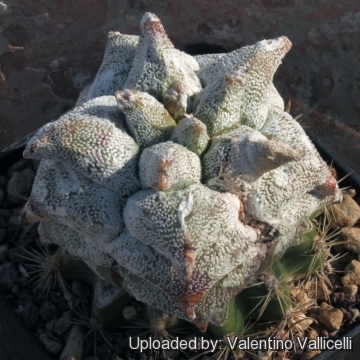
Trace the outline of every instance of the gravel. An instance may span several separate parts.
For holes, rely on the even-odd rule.
[[[7,185],[7,194],[8,198],[12,203],[16,205],[25,203],[28,197],[30,196],[33,182],[35,177],[35,171],[31,169],[25,169],[23,170],[14,172],[11,177]]]

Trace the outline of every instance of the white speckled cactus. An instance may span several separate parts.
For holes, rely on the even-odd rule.
[[[93,83],[82,92],[75,108],[57,120],[42,127],[29,142],[24,152],[24,158],[41,159],[31,196],[21,216],[29,222],[41,221],[40,234],[43,241],[60,244],[71,253],[81,257],[97,272],[98,267],[111,268],[120,274],[123,288],[140,301],[194,323],[203,331],[209,322],[221,326],[227,317],[227,305],[264,267],[264,258],[279,257],[290,246],[298,244],[300,224],[312,213],[327,204],[342,199],[335,179],[300,126],[284,109],[283,101],[272,83],[274,73],[291,46],[291,42],[285,37],[264,41],[224,54],[193,57],[175,49],[167,36],[159,19],[147,12],[142,19],[140,37],[110,32],[103,62]]]

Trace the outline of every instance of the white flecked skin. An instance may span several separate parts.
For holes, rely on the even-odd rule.
[[[227,73],[235,71],[240,69],[247,73],[247,79],[244,91],[244,95],[241,98],[240,119],[241,123],[257,129],[261,128],[266,120],[269,107],[272,103],[278,108],[280,102],[278,96],[274,95],[275,91],[272,83],[273,75],[280,64],[281,60],[290,49],[293,44],[284,36],[271,40],[263,40],[254,45],[241,48],[230,53],[219,57],[214,61],[207,64],[200,72],[200,76],[205,84],[208,86],[216,81]]]
[[[284,103],[272,82],[274,73],[291,46],[291,42],[285,37],[262,41],[226,54],[206,55],[193,57],[176,50],[168,38],[160,21],[154,14],[146,13],[142,19],[140,38],[110,32],[103,62],[93,83],[82,92],[77,107],[56,121],[44,126],[29,142],[24,153],[25,157],[42,159],[31,195],[21,216],[29,222],[41,221],[40,234],[44,242],[55,242],[83,259],[101,277],[101,268],[111,266],[113,261],[122,281],[123,288],[140,301],[194,323],[203,332],[209,322],[220,325],[226,320],[228,302],[252,280],[270,247],[277,258],[290,246],[298,243],[303,221],[322,206],[342,199],[336,181],[299,124],[284,109]]]
[[[192,179],[200,183],[201,175],[201,163],[198,156],[181,145],[180,145],[170,141],[158,144],[145,149],[142,153],[139,163],[139,171],[141,184],[144,189],[151,188],[158,190],[168,190],[171,186],[184,179]]]
[[[207,127],[207,131],[210,137],[216,136],[222,133],[230,131],[240,125],[242,98],[244,94],[247,80],[247,74],[243,71],[239,70],[231,73],[226,74],[204,88],[199,97],[194,116],[203,122]]]
[[[105,96],[89,102],[80,107],[69,112],[56,121],[49,123],[40,129],[28,143],[22,155],[26,158],[49,159],[62,161],[96,182],[122,195],[129,195],[140,188],[137,171],[137,166],[139,154],[139,147],[130,135],[126,132],[121,118],[114,111],[114,107],[110,97]]]
[[[164,95],[163,98],[165,108],[167,109],[169,113],[174,119],[177,122],[186,116],[190,109],[192,101],[190,97],[186,94],[186,90],[182,82],[178,81],[174,81],[167,90]]]
[[[116,94],[118,105],[125,115],[128,128],[131,134],[139,146],[143,148],[165,141],[169,139],[172,131],[176,124],[174,120],[167,111],[162,104],[153,97],[145,92],[142,92],[134,90],[126,90],[122,91],[118,90]]]
[[[83,235],[78,232],[73,230],[65,225],[53,220],[41,221],[38,229],[41,240],[46,244],[53,243],[67,249],[68,252],[83,259],[91,262],[98,266],[104,266],[109,267],[114,263],[114,259],[104,250],[102,243],[87,236]]]
[[[195,152],[199,157],[203,154],[209,143],[210,138],[208,135],[206,125],[202,122],[191,115],[188,115],[179,121],[177,125],[173,131],[171,136],[171,140],[186,147],[189,150]]]
[[[55,220],[75,230],[82,234],[100,242],[104,242],[109,241],[123,231],[124,227],[124,223],[122,215],[122,211],[125,201],[122,197],[109,189],[95,183],[90,179],[79,173],[64,163],[51,160],[41,160],[34,183],[31,195],[23,211],[23,217],[27,219],[30,214],[34,214],[43,220]]]
[[[108,38],[103,61],[93,82],[86,96],[86,100],[90,100],[100,96],[114,94],[118,89],[122,89],[128,77],[129,70],[130,71],[139,40],[139,36],[128,35],[124,35],[118,32],[109,31]]]
[[[194,72],[200,68],[198,63],[190,56],[176,49],[168,38],[158,16],[148,13],[143,16],[140,26],[141,33],[138,47],[135,54],[134,61],[124,88],[135,89],[146,92],[161,100],[167,90],[174,81],[181,81],[184,87],[184,93],[189,96],[193,95],[201,91],[201,82]]]

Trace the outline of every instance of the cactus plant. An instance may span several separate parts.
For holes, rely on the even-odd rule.
[[[291,42],[285,37],[261,41],[226,54],[191,56],[174,48],[158,17],[146,12],[141,21],[139,38],[110,31],[103,61],[94,82],[83,90],[74,109],[40,129],[27,144],[23,157],[41,160],[31,195],[21,215],[24,222],[40,222],[39,232],[43,242],[61,245],[69,252],[82,258],[97,275],[106,280],[114,281],[138,300],[162,311],[194,323],[203,332],[210,323],[221,328],[241,307],[241,291],[268,267],[273,271],[281,264],[276,262],[288,248],[301,242],[304,220],[325,205],[341,200],[341,193],[330,171],[301,127],[284,109],[284,102],[272,83],[274,73],[291,46]],[[221,331],[233,332],[235,325]]]

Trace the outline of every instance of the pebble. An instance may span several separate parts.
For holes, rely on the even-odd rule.
[[[110,360],[112,355],[112,351],[107,344],[103,344],[99,346],[97,352],[98,357],[102,360]],[[145,358],[146,360],[146,357]]]
[[[354,201],[350,195],[344,193],[342,203],[338,204],[331,205],[331,208],[334,215],[332,221],[334,222],[332,223],[334,227],[350,227],[354,226],[356,222],[360,219],[360,206]]]
[[[78,325],[73,325],[69,336],[66,342],[66,345],[59,358],[59,360],[81,360],[82,356],[83,349],[83,345],[84,337],[82,327]]]
[[[1,229],[8,227],[8,223],[10,218],[12,215],[12,211],[8,209],[0,209],[0,228],[3,228]]]
[[[8,182],[8,178],[4,175],[0,174],[0,189],[5,190],[6,190],[6,187]]]
[[[46,322],[50,321],[50,320],[58,318],[59,314],[59,312],[56,306],[51,302],[46,302],[45,304],[41,306],[40,311],[40,316],[43,321]]]
[[[0,245],[0,263],[4,262],[6,259],[9,253],[9,248],[7,244],[4,244]]]
[[[56,291],[49,293],[49,300],[56,305],[58,305],[64,298],[62,294],[62,292]],[[68,311],[66,310],[62,311],[60,310],[63,314],[63,312]]]
[[[331,290],[330,290],[325,283],[323,287],[322,285],[318,283],[316,289],[316,299],[317,301],[321,301],[329,299],[329,295],[331,294]]]
[[[54,327],[54,333],[58,335],[61,335],[71,328],[72,324],[71,323],[72,315],[71,311],[66,311],[57,321]]]
[[[10,179],[14,173],[25,169],[26,168],[31,164],[31,161],[25,159],[21,159],[19,160],[9,167],[6,173],[7,177]]]
[[[9,224],[19,227],[23,226],[21,224],[19,215],[12,215],[9,219]],[[14,211],[16,209],[13,209],[13,213]]]
[[[38,336],[38,338],[42,344],[43,344],[47,351],[48,351],[53,354],[57,354],[61,352],[63,350],[64,346],[61,340],[45,332],[40,332]]]
[[[139,316],[139,315],[135,307],[131,305],[128,305],[124,307],[122,311],[122,315],[124,319],[129,321],[134,320]]]
[[[58,320],[59,319],[53,319],[47,322],[45,327],[48,332],[54,333],[54,327]]]
[[[17,266],[11,262],[7,261],[4,261],[0,266],[0,286],[6,286],[11,287],[17,283],[20,277],[20,274]]]
[[[14,204],[24,204],[30,195],[35,176],[35,172],[30,169],[25,169],[20,171],[14,172],[7,185],[7,192],[9,200]]]
[[[29,275],[26,269],[22,264],[18,264],[18,268],[20,273],[22,277],[27,278],[29,277]]]
[[[360,285],[360,262],[356,260],[352,260],[345,268],[344,270],[346,275],[341,278],[341,281],[343,285]]]
[[[12,288],[12,292],[17,298],[20,294],[20,288],[19,284],[15,284]]]
[[[18,309],[18,313],[21,318],[22,318],[24,322],[27,327],[33,328],[37,326],[39,322],[39,312],[38,307],[33,304],[28,304],[24,306],[20,305]]]
[[[352,252],[356,254],[360,254],[360,228],[353,227],[351,228],[346,228],[342,229],[341,234],[340,233],[342,240],[346,242],[343,244],[345,249]]]
[[[342,289],[345,294],[353,296],[357,294],[358,290],[358,286],[356,285],[350,284],[352,285],[344,285],[342,288]]]
[[[360,311],[356,308],[353,308],[349,309],[349,310],[351,314],[351,320],[355,321],[360,315]]]
[[[343,319],[344,314],[341,310],[333,307],[324,302],[320,305],[319,321],[330,331],[337,331],[340,329]]]
[[[25,306],[29,304],[33,304],[34,302],[34,298],[28,289],[23,289],[18,298],[18,304],[21,305]]]

